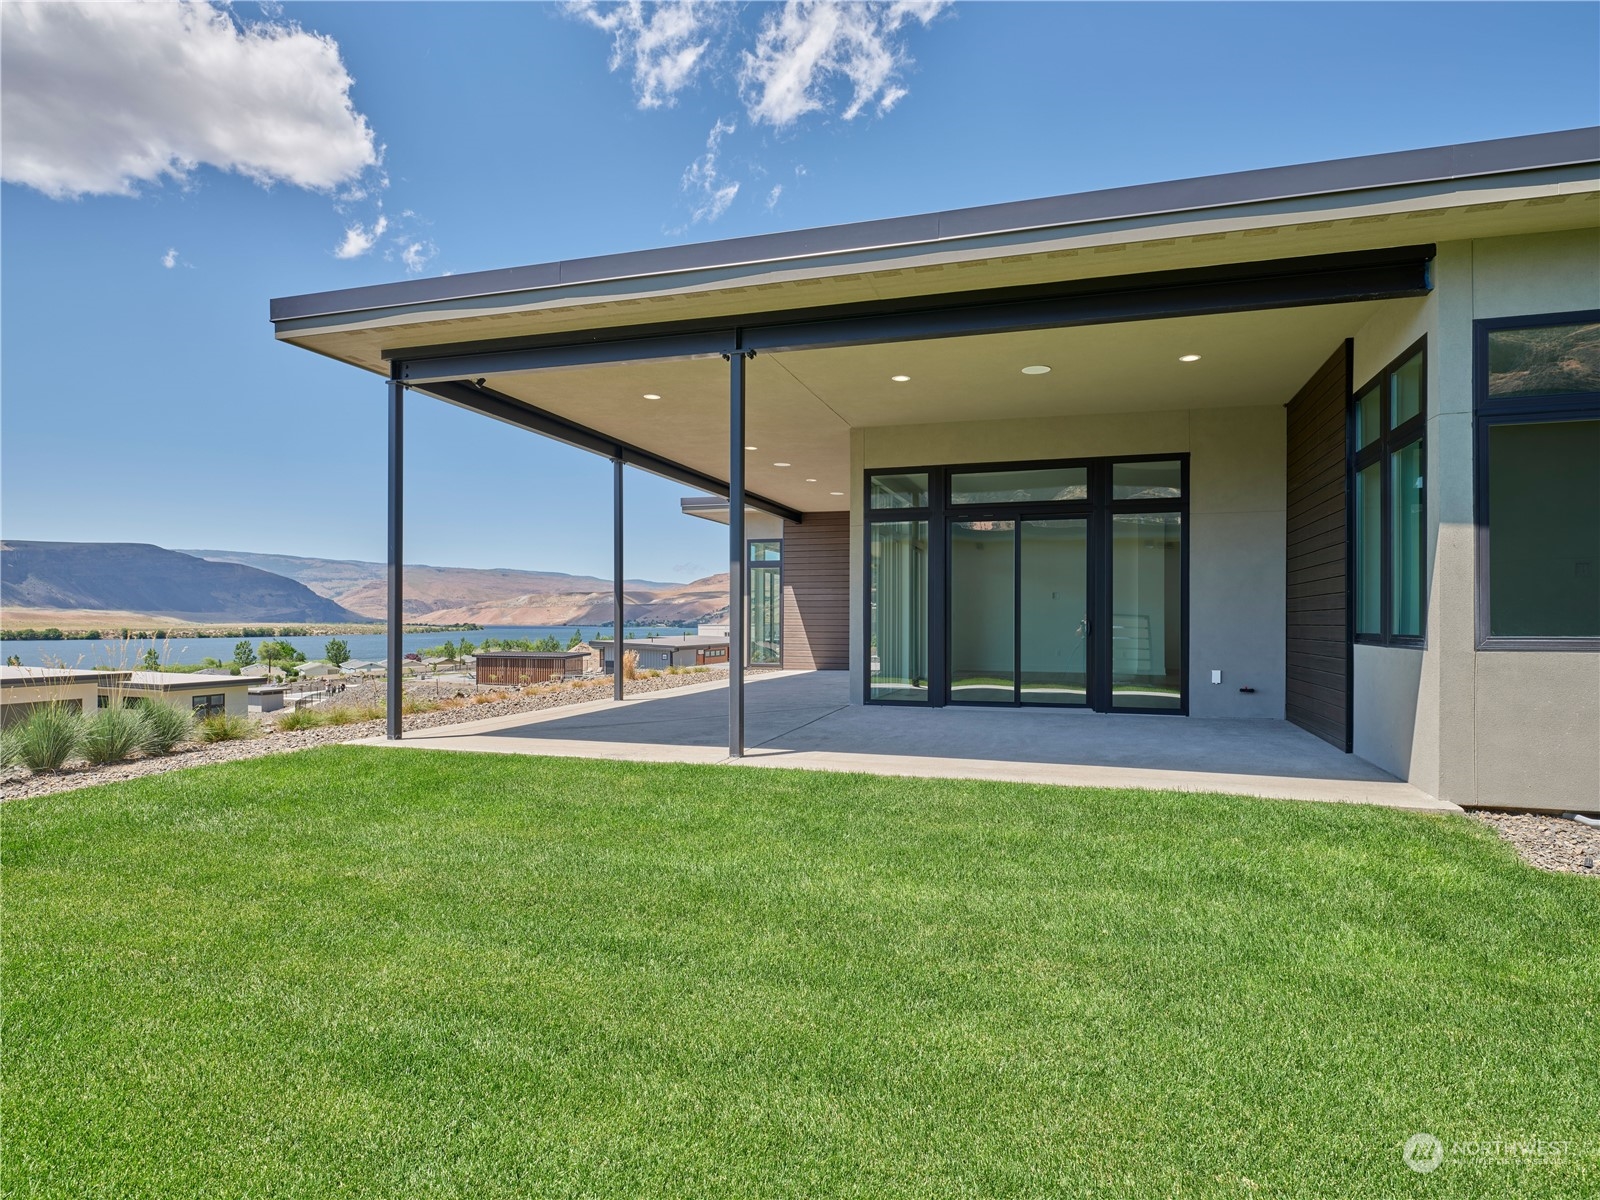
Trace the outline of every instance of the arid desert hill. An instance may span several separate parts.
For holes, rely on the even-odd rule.
[[[52,542],[8,540],[0,543],[0,601],[8,611],[132,613],[193,622],[220,621],[338,623],[361,621],[362,617],[297,581],[250,565],[210,561],[149,544]]]
[[[611,620],[611,581],[597,577],[505,568],[488,569],[428,566],[407,564],[404,575],[405,609],[407,621],[493,625],[597,624]],[[387,600],[386,565],[379,563],[212,550],[191,550],[184,553],[260,567],[290,577],[356,613],[378,620],[385,616]],[[689,623],[719,611],[726,605],[727,578],[726,574],[684,584],[644,580],[625,580],[630,620]]]

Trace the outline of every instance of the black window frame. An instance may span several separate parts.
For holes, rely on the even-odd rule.
[[[1354,644],[1425,649],[1428,641],[1430,564],[1427,551],[1429,526],[1427,437],[1429,368],[1426,335],[1405,349],[1360,387],[1352,389],[1347,412],[1347,486],[1351,507],[1349,593],[1350,627]],[[1418,605],[1421,634],[1393,633],[1393,510],[1392,461],[1395,455],[1416,443],[1422,463],[1421,563]],[[1359,630],[1360,563],[1360,511],[1355,502],[1357,476],[1375,463],[1379,464],[1380,494],[1380,631],[1373,633]],[[1391,383],[1398,370],[1415,359],[1419,359],[1419,412],[1396,427],[1391,425],[1393,405]],[[1379,390],[1379,436],[1366,446],[1357,445],[1360,400],[1376,386]]]
[[[861,472],[863,526],[862,627],[870,641],[872,590],[872,525],[883,523],[926,521],[928,548],[928,696],[925,701],[873,698],[869,652],[863,666],[863,703],[916,708],[1035,708],[1137,715],[1188,716],[1193,688],[1190,667],[1190,571],[1192,479],[1190,451],[1066,458],[871,467]],[[951,521],[989,518],[1019,521],[1048,517],[1087,518],[1093,584],[1089,600],[1091,628],[1110,631],[1112,613],[1111,528],[1114,515],[1173,512],[1180,516],[1180,649],[1183,683],[1177,707],[1136,707],[1111,704],[1111,637],[1098,638],[1089,665],[1091,701],[1085,706],[1030,705],[1020,702],[953,702],[949,700],[950,610],[949,542]],[[950,502],[951,477],[964,473],[1032,470],[1087,467],[1088,493],[1084,499],[954,504]],[[1115,465],[1167,461],[1180,463],[1180,496],[1112,500],[1112,478]],[[928,505],[914,508],[871,508],[871,477],[921,473],[928,475]],[[1020,638],[1020,623],[1014,622],[1015,637]],[[1095,707],[1096,697],[1104,699],[1104,707]]]
[[[1551,393],[1493,399],[1488,396],[1488,347],[1490,334],[1498,330],[1535,328],[1554,325],[1600,323],[1600,308],[1474,320],[1473,327],[1473,487],[1475,540],[1475,648],[1480,651],[1555,651],[1589,653],[1600,651],[1600,637],[1496,636],[1491,634],[1489,447],[1489,431],[1497,425],[1558,423],[1564,421],[1600,420],[1600,391]]]
[[[191,714],[197,718],[203,720],[215,716],[226,715],[226,693],[191,694]]]

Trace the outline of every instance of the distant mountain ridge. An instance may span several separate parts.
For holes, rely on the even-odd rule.
[[[369,620],[292,579],[244,564],[210,561],[150,544],[50,542],[6,540],[0,543],[0,603],[16,609],[74,611],[121,611],[194,622],[238,621],[261,622],[349,623]]]
[[[145,543],[0,542],[0,603],[34,623],[47,620],[64,627],[76,613],[99,624],[142,617],[197,623],[355,623],[385,620],[387,609],[387,566],[378,563],[216,550],[170,550]],[[406,565],[404,576],[405,619],[414,623],[502,625],[602,625],[613,618],[610,580],[555,572]],[[624,583],[629,620],[692,625],[726,606],[727,576],[723,574],[685,584],[635,580]]]

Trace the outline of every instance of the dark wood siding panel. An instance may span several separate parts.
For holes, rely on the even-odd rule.
[[[1346,424],[1348,389],[1348,345],[1342,345],[1289,402],[1287,415],[1286,672],[1286,716],[1290,721],[1346,751],[1350,750],[1349,699],[1348,523],[1346,461]]]
[[[806,513],[801,523],[785,525],[783,548],[783,602],[782,631],[784,667],[792,669],[848,670],[849,620],[849,526],[848,513]]]

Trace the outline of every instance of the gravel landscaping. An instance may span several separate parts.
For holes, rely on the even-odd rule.
[[[261,735],[250,739],[207,744],[186,742],[169,755],[98,766],[78,762],[53,773],[33,774],[21,767],[5,768],[0,775],[0,800],[45,795],[215,763],[256,758],[381,735],[385,730],[382,719],[296,730],[280,730],[276,723],[287,711],[257,717]],[[595,676],[574,684],[519,689],[476,685],[449,680],[407,681],[407,696],[423,704],[448,705],[403,717],[403,730],[415,731],[608,699],[612,693],[611,676]],[[723,680],[727,670],[715,669],[639,678],[625,684],[625,696],[636,696]],[[379,705],[386,697],[383,680],[352,681],[344,692],[320,707]]]
[[[1503,838],[1514,845],[1520,855],[1531,864],[1546,870],[1591,875],[1600,873],[1600,830],[1554,814],[1475,811],[1472,816],[1490,826]]]

